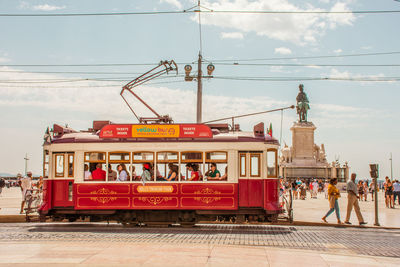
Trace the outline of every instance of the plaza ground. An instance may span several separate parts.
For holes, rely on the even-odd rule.
[[[115,265],[146,266],[289,266],[398,266],[400,259],[400,228],[400,207],[396,205],[396,209],[386,209],[382,198],[379,202],[381,226],[392,227],[394,229],[339,227],[330,224],[326,226],[272,225],[202,225],[192,228],[125,228],[118,224],[94,223],[0,223],[0,265],[22,265],[37,266],[45,264],[59,266],[111,266]],[[294,200],[295,221],[319,222],[328,209],[328,202],[321,193],[316,199]],[[18,215],[21,197],[19,188],[5,189],[0,197],[0,216]],[[360,203],[362,212],[370,227],[374,223],[374,202],[370,201]],[[342,194],[340,201],[341,216],[344,221],[346,209],[346,194]],[[334,212],[327,220],[333,223],[337,222]],[[357,219],[353,211],[351,222],[358,226]]]

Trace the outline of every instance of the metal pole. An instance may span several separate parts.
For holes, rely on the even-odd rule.
[[[376,226],[380,226],[378,216],[378,192],[377,194],[378,190],[378,184],[377,182],[378,178],[374,178],[374,182],[375,190],[374,194],[375,196],[375,221],[374,225]],[[378,173],[377,177],[379,177],[379,165],[377,165],[378,172],[376,173]]]
[[[393,173],[392,160],[392,153],[390,153],[390,157],[391,167],[391,182],[393,179]]]
[[[27,175],[27,163],[29,159],[27,156],[27,153],[24,159],[25,161],[25,175]]]
[[[198,84],[197,99],[197,123],[201,123],[202,121],[202,79],[202,69],[201,71],[202,63],[202,59],[201,52],[199,52],[198,67],[198,71],[197,80]]]

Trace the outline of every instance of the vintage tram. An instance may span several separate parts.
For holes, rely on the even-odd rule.
[[[67,127],[54,125],[52,132],[45,135],[43,168],[44,172],[44,185],[43,202],[39,210],[42,219],[50,217],[56,220],[66,219],[70,221],[87,218],[93,221],[100,220],[115,220],[124,224],[168,223],[191,224],[201,221],[213,221],[221,218],[239,223],[246,221],[275,221],[282,211],[279,202],[279,187],[277,157],[279,144],[277,140],[265,133],[263,122],[257,125],[249,132],[241,131],[237,125],[233,129],[226,124],[114,124],[108,121],[94,121],[91,129],[79,132]],[[115,180],[116,166],[125,164],[128,175],[126,181]],[[96,166],[102,168],[106,178],[97,181],[86,174],[95,171]],[[167,181],[168,172],[171,165],[178,167],[178,175],[174,181]],[[208,177],[208,171],[212,163],[221,173],[217,179]],[[191,173],[190,164],[198,166],[199,177],[196,181],[190,181]],[[141,175],[144,165],[151,168],[151,179],[145,181]]]

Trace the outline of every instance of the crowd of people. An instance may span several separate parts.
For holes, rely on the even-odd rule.
[[[84,176],[85,180],[105,181],[107,175],[108,181],[140,181],[145,182],[153,180],[154,175],[154,171],[156,171],[156,181],[177,181],[179,177],[179,169],[178,165],[171,163],[168,164],[168,172],[166,176],[161,175],[158,169],[151,163],[142,163],[142,172],[139,177],[136,173],[135,166],[131,166],[130,171],[127,170],[126,166],[123,162],[117,166],[117,171],[113,171],[111,164],[108,165],[108,172],[102,169],[102,163],[97,163],[95,169],[91,172],[88,164],[84,164]],[[218,169],[216,163],[210,163],[210,169],[203,175],[197,163],[187,163],[186,168],[189,174],[187,178],[181,180],[192,181],[200,181],[204,179],[208,181],[227,180],[227,166],[225,169],[225,173],[223,176]],[[185,177],[182,174],[181,177]]]

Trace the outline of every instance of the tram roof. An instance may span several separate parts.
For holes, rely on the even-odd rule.
[[[235,131],[229,130],[228,124],[114,124],[108,121],[93,121],[93,128],[81,131],[76,131],[70,128],[61,126],[56,124],[53,127],[53,133],[51,138],[49,133],[45,138],[45,143],[108,143],[131,142],[219,142],[261,142],[279,145],[278,141],[264,132],[264,123],[255,124],[253,131],[241,131],[237,124]]]

